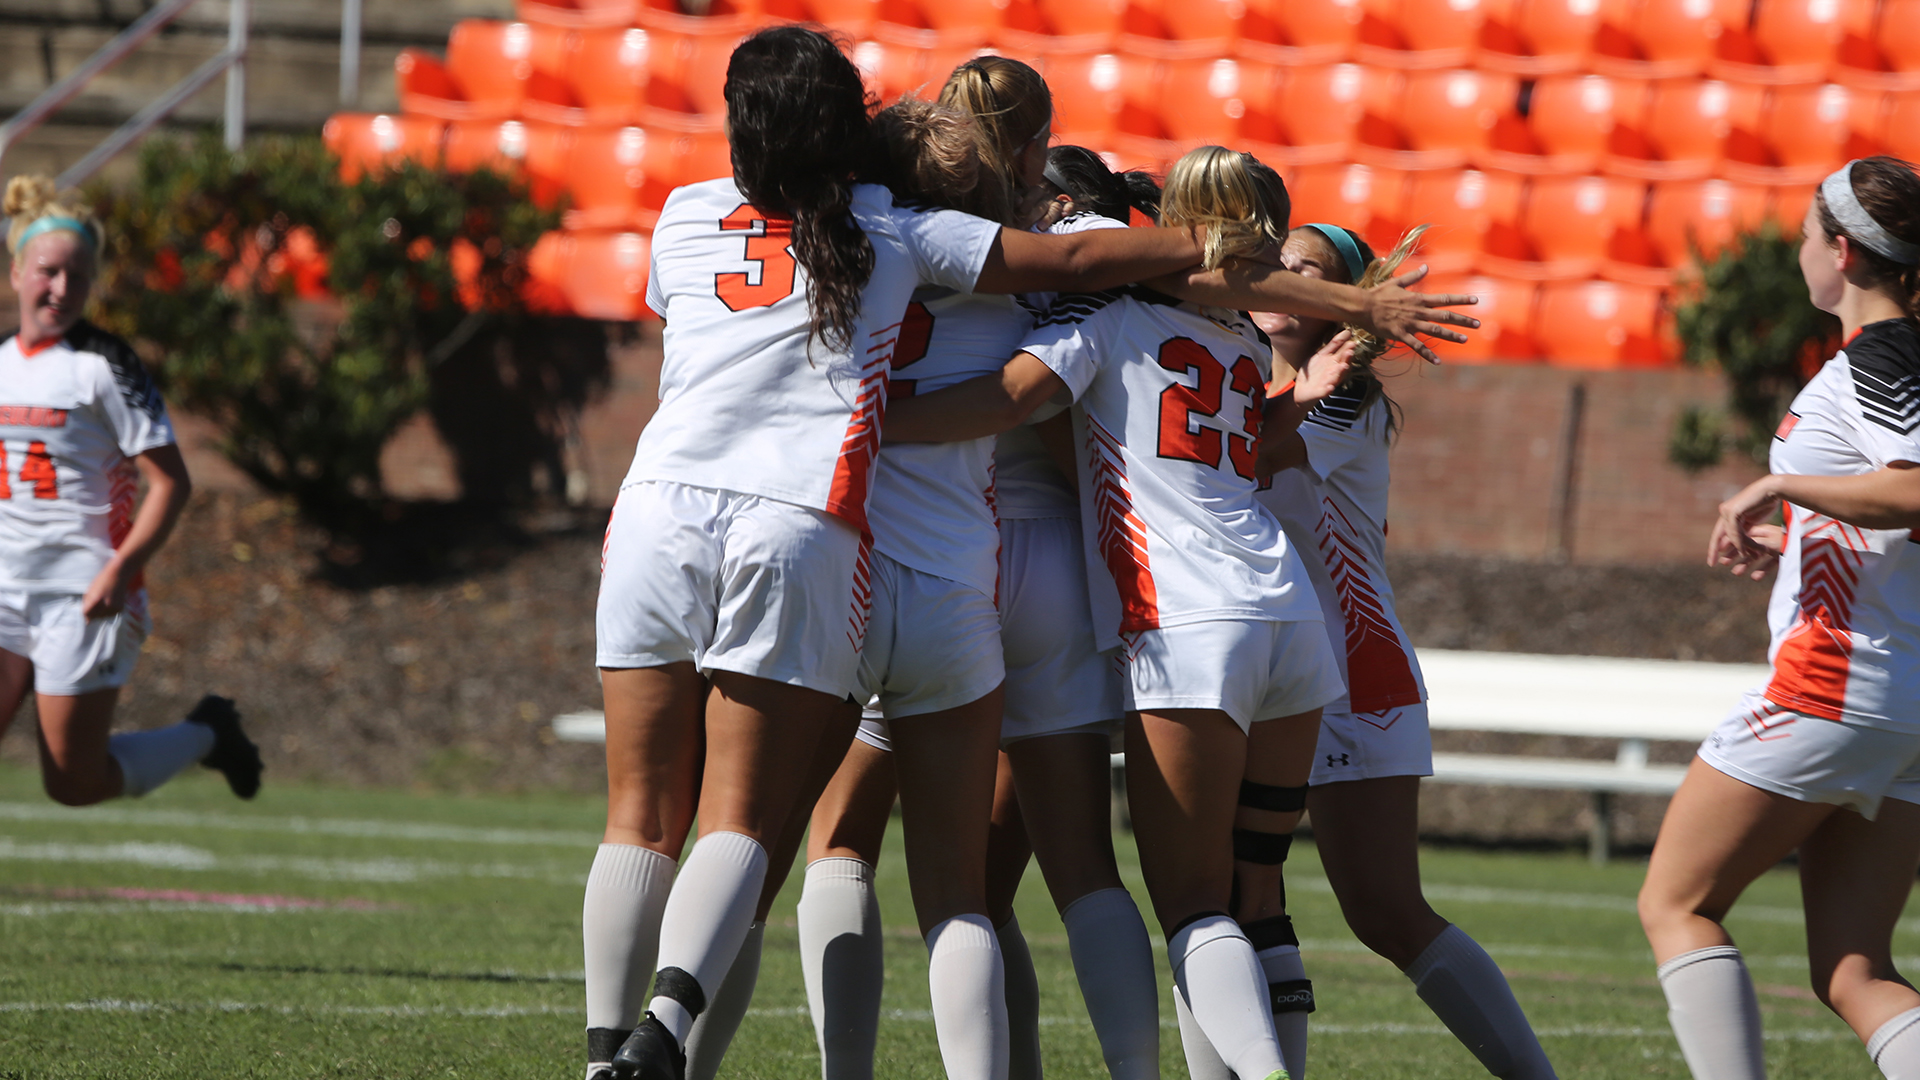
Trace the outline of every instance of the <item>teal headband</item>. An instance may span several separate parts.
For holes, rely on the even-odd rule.
[[[1349,272],[1349,284],[1357,284],[1365,272],[1366,262],[1350,231],[1340,226],[1321,223],[1312,223],[1301,226],[1316,230],[1329,240],[1340,254]]]
[[[14,247],[16,253],[23,251],[28,243],[39,236],[54,231],[71,231],[84,238],[90,247],[97,248],[99,241],[92,227],[85,222],[71,217],[55,215],[47,215],[38,219],[24,229]]]

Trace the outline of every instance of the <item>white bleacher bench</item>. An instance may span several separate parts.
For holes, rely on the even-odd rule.
[[[1418,654],[1428,688],[1433,729],[1620,739],[1619,751],[1613,761],[1488,754],[1435,753],[1432,782],[1585,791],[1592,797],[1589,851],[1595,862],[1605,862],[1612,846],[1611,813],[1613,796],[1620,794],[1672,795],[1685,773],[1685,766],[1648,764],[1648,742],[1655,740],[1701,741],[1733,707],[1742,693],[1766,681],[1767,666],[1753,665],[1423,649]],[[604,742],[604,718],[598,711],[556,716],[552,728],[560,740]],[[1116,770],[1124,763],[1121,755],[1113,755]]]

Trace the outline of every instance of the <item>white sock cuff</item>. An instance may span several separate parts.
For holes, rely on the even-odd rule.
[[[588,886],[618,889],[636,893],[645,892],[658,875],[664,874],[671,878],[677,866],[674,860],[659,852],[637,845],[602,843],[598,848],[589,873]]]
[[[1915,1008],[1897,1015],[1880,1026],[1868,1040],[1867,1051],[1877,1067],[1882,1053],[1894,1039],[1916,1024],[1920,1024],[1920,1008]]]
[[[1174,975],[1178,979],[1189,957],[1209,944],[1223,940],[1237,939],[1247,944],[1246,936],[1237,923],[1228,916],[1222,914],[1203,917],[1184,926],[1168,940],[1168,956]]]
[[[1463,960],[1472,962],[1486,956],[1485,950],[1469,935],[1455,925],[1449,924],[1405,971],[1406,977],[1417,985],[1423,981],[1432,970],[1449,962]]]
[[[1677,955],[1660,965],[1657,970],[1657,979],[1664,982],[1674,973],[1693,964],[1714,960],[1730,960],[1744,967],[1744,962],[1740,951],[1736,946],[1726,945],[1699,949]]]
[[[824,883],[846,883],[872,885],[875,875],[875,868],[864,860],[847,857],[827,857],[807,863],[805,874],[805,884]]]
[[[760,843],[747,835],[726,831],[715,831],[696,841],[695,850],[703,860],[715,860],[735,867],[744,872],[763,872],[769,861],[768,853]]]
[[[1137,910],[1130,893],[1125,888],[1111,887],[1090,892],[1069,903],[1060,914],[1063,923],[1071,926],[1077,917],[1084,918],[1101,913],[1103,909],[1122,903]]]
[[[983,949],[998,952],[998,938],[987,916],[976,914],[962,914],[939,923],[927,933],[926,939],[930,960],[936,960],[948,953],[970,949]]]

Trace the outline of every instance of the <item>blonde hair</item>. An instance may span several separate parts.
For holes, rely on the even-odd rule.
[[[1026,63],[990,54],[970,60],[956,67],[939,94],[938,104],[972,117],[982,132],[982,156],[987,171],[1004,191],[1006,213],[994,218],[1006,224],[1026,193],[1014,159],[1021,151],[1048,131],[1053,115],[1052,95],[1044,79]]]
[[[1269,244],[1284,243],[1291,206],[1289,196],[1278,173],[1251,155],[1217,146],[1205,146],[1189,152],[1176,162],[1167,177],[1160,207],[1160,224],[1169,227],[1206,227],[1205,269],[1216,269],[1229,258],[1254,255]]]
[[[61,197],[52,178],[38,175],[21,175],[8,181],[0,208],[11,220],[7,235],[8,251],[13,255],[18,256],[22,236],[36,221],[49,216],[74,219],[87,227],[91,235],[82,234],[97,258],[103,247],[104,231],[92,208],[73,191]]]
[[[1006,189],[988,169],[984,160],[985,137],[975,119],[952,109],[908,95],[875,116],[874,133],[886,160],[890,187],[909,199],[959,210],[995,221],[1004,221],[1011,210]]]

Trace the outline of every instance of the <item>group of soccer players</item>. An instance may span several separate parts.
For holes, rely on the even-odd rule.
[[[1195,1080],[1301,1078],[1314,995],[1286,909],[1282,866],[1304,810],[1344,917],[1496,1077],[1555,1075],[1497,966],[1423,899],[1416,855],[1417,779],[1432,772],[1424,688],[1383,571],[1389,449],[1400,418],[1371,362],[1395,342],[1432,359],[1420,335],[1459,340],[1467,297],[1418,295],[1350,229],[1322,222],[1292,227],[1285,184],[1251,155],[1213,146],[1186,154],[1160,183],[1053,140],[1051,96],[1031,67],[990,55],[961,64],[930,101],[906,99],[874,114],[858,73],[832,38],[803,27],[759,31],[734,52],[725,87],[735,176],[675,191],[655,228],[648,302],[665,320],[661,394],[608,525],[596,633],[607,720],[608,822],[584,895],[588,1080],[713,1078],[752,997],[767,909],[805,843],[799,947],[826,1080],[871,1078],[883,971],[873,870],[897,799],[944,1068],[963,1080],[1039,1077],[1038,990],[1011,896],[1032,856],[1061,915],[1092,1025],[1115,1080],[1159,1076],[1159,996],[1146,921],[1120,882],[1108,822],[1107,754],[1121,745],[1140,864],[1170,963],[1183,1050]],[[1815,303],[1841,317],[1848,342],[1797,399],[1774,444],[1774,473],[1724,505],[1708,560],[1756,575],[1776,561],[1773,675],[1704,745],[1662,828],[1640,905],[1682,1048],[1696,1077],[1760,1077],[1760,1028],[1750,980],[1719,920],[1754,876],[1799,850],[1816,987],[1892,1078],[1920,1077],[1920,996],[1893,971],[1889,943],[1920,858],[1920,564],[1908,530],[1920,521],[1920,180],[1905,163],[1869,158],[1830,176],[1808,213],[1801,262]],[[261,768],[229,702],[211,697],[180,725],[107,737],[113,706],[147,632],[139,572],[178,519],[189,484],[159,397],[130,348],[80,319],[104,240],[97,220],[42,181],[15,181],[5,204],[22,327],[0,350],[0,709],[37,692],[48,792],[75,805],[145,792],[199,760],[251,796]],[[1762,519],[1785,500],[1784,529]]]

